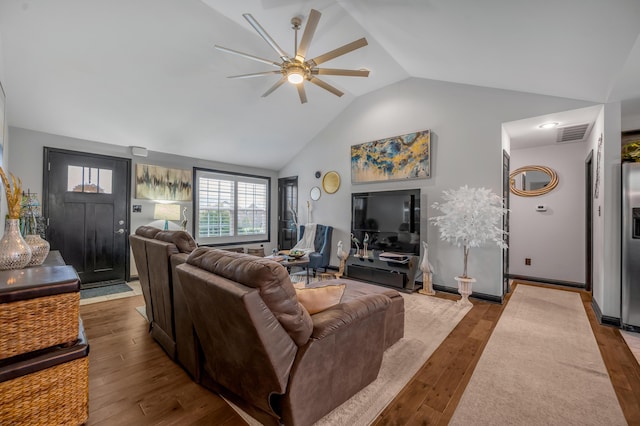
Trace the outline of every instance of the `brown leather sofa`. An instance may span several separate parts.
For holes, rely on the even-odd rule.
[[[174,276],[173,271],[176,265],[185,262],[188,256],[197,246],[192,237],[184,231],[165,231],[149,226],[141,226],[129,237],[146,306],[146,312],[150,325],[150,333],[172,359],[182,359],[191,360],[193,356],[193,338],[188,338],[194,334],[189,330],[178,330],[176,316],[185,315],[184,309],[176,311],[175,299],[180,298],[182,294],[175,294],[174,287]],[[184,302],[178,305],[184,307]]]
[[[285,267],[268,259],[202,247],[193,250],[186,262],[175,267],[200,348],[200,383],[228,398],[265,424],[310,425],[347,400],[377,377],[384,350],[403,335],[404,319],[403,299],[396,291],[352,282],[350,294],[345,290],[341,303],[311,316],[298,302],[294,288]],[[374,287],[379,290],[368,291],[367,287]]]

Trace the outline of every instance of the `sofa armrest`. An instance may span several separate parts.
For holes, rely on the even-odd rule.
[[[282,400],[282,423],[287,424],[312,424],[377,378],[383,355],[385,334],[384,325],[386,312],[392,301],[385,295],[371,294],[339,304],[312,316],[314,327],[310,341],[299,349],[289,378],[288,389]]]
[[[391,303],[390,298],[385,295],[379,294],[371,294],[346,302],[335,305],[321,312],[312,315],[313,325],[312,339],[320,339],[324,338],[330,334],[337,332],[342,328],[346,327],[353,323],[373,314],[386,311]]]
[[[308,254],[309,259],[309,263],[308,267],[315,270],[316,269],[321,268],[324,260],[324,256],[322,253],[316,252],[312,252]]]

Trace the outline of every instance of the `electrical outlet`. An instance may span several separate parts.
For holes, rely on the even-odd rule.
[[[526,265],[530,266],[531,264],[531,258],[525,258],[525,265]]]

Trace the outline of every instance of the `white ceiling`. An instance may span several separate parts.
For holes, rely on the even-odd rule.
[[[357,97],[410,76],[600,102],[623,100],[623,107],[640,108],[640,0],[557,0],[553,2],[514,0],[231,0],[0,0],[0,27],[9,125],[55,134],[251,166],[278,170]],[[230,80],[225,76],[270,70],[269,66],[214,50],[214,44],[277,60],[277,55],[241,16],[248,11],[287,52],[293,49],[292,15],[306,17],[311,7],[323,12],[308,54],[313,57],[364,36],[370,45],[322,65],[330,68],[371,69],[370,78],[326,77],[327,81],[346,92],[342,99],[307,83],[308,104],[300,105],[295,88],[285,85],[266,98],[259,97],[278,77]]]

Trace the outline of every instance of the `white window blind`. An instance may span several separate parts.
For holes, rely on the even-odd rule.
[[[201,244],[225,244],[239,242],[267,241],[268,237],[269,188],[270,182],[269,178],[226,173],[206,170],[196,169],[196,228],[195,232],[197,241]]]

